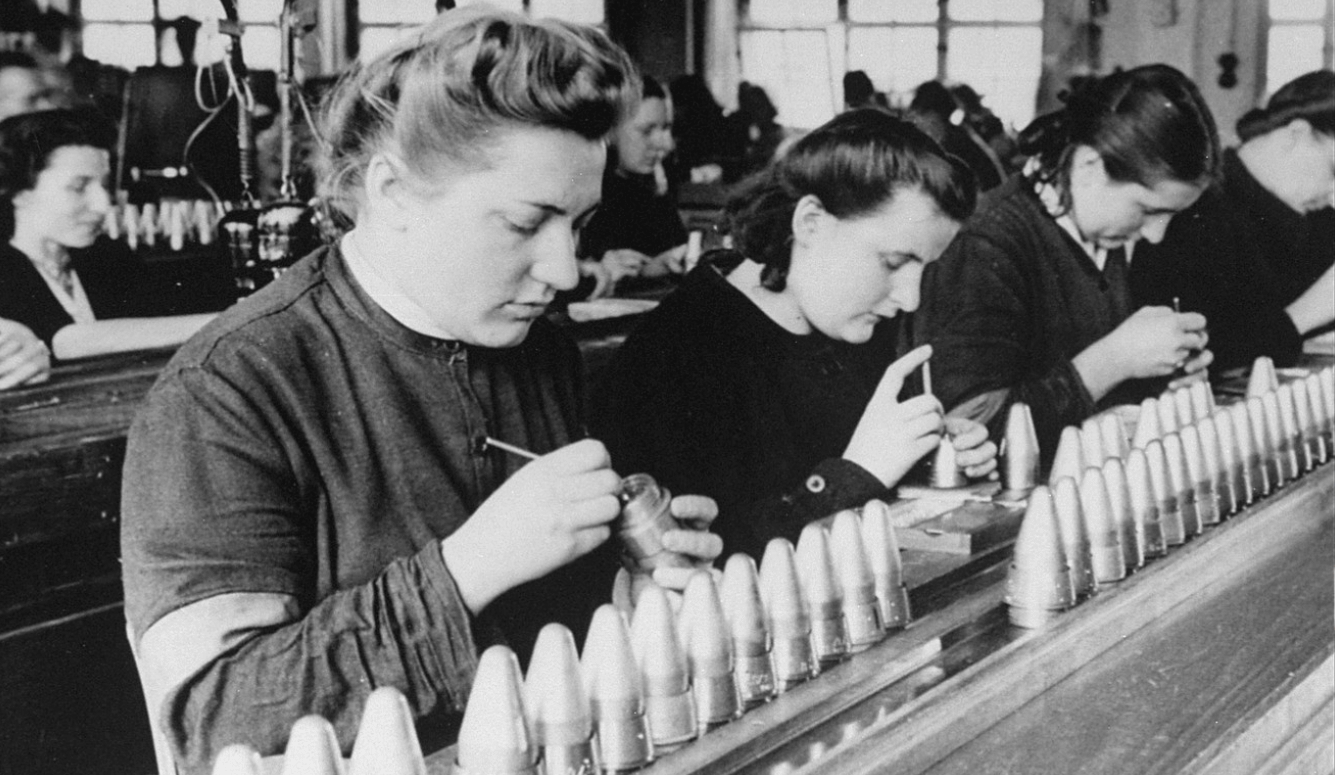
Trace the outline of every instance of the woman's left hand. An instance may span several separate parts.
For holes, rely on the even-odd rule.
[[[969,478],[996,477],[998,448],[996,444],[989,439],[986,426],[971,419],[947,416],[944,421],[951,441],[957,452],[957,463]]]
[[[612,595],[613,603],[630,616],[643,586],[651,582],[669,591],[669,600],[675,609],[679,608],[681,600],[680,594],[693,574],[706,570],[714,575],[716,584],[721,582],[721,573],[713,567],[714,560],[723,552],[722,538],[708,530],[718,513],[717,503],[711,498],[699,495],[680,495],[672,499],[669,509],[681,528],[666,531],[662,537],[663,547],[684,556],[693,563],[691,567],[661,567],[654,570],[651,576],[637,571],[620,570],[613,584]]]
[[[0,318],[0,389],[4,389],[46,381],[50,376],[51,356],[48,346],[26,326],[18,322]]]

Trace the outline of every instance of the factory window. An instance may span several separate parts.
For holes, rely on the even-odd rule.
[[[917,85],[931,79],[968,84],[985,96],[985,103],[1006,122],[1023,127],[1033,116],[1041,63],[1043,0],[785,0],[741,0],[741,78],[764,87],[780,111],[781,123],[812,128],[842,110],[842,76],[850,70],[864,70],[894,106],[907,106]]]
[[[153,64],[179,65],[183,63],[173,22],[183,17],[202,23],[192,52],[196,64],[210,64],[221,60],[227,49],[225,40],[216,33],[216,20],[222,16],[221,5],[215,0],[157,0],[155,9],[155,0],[81,0],[79,8],[83,23],[81,31],[82,54],[92,59],[130,69]],[[279,34],[277,26],[282,0],[238,0],[238,14],[243,26],[242,48],[247,66],[258,69],[277,69],[279,57]]]
[[[1335,0],[1270,0],[1267,7],[1269,23],[1266,42],[1265,92],[1270,94],[1295,77],[1314,70],[1332,67],[1332,26],[1335,22]]]
[[[388,48],[401,36],[433,18],[436,13],[434,4],[428,0],[360,0],[357,7],[359,57],[373,56]],[[577,23],[600,25],[605,22],[605,0],[484,0],[490,4],[503,9],[527,13],[535,18],[554,17]],[[464,6],[483,0],[458,0],[457,5]]]

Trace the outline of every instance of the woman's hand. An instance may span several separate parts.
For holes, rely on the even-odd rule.
[[[22,385],[36,384],[47,380],[50,374],[51,362],[50,352],[45,343],[27,327],[13,320],[0,319],[0,390]]]
[[[600,263],[608,270],[613,286],[623,278],[639,276],[645,266],[652,259],[639,251],[628,249],[616,249],[605,251]]]
[[[897,400],[905,377],[929,359],[932,352],[931,345],[924,345],[906,354],[888,367],[864,412],[843,455],[844,459],[859,465],[888,487],[897,483],[919,459],[937,447],[943,426],[942,407],[933,395],[920,395],[901,403]]]
[[[1205,317],[1197,313],[1178,313],[1166,307],[1142,307],[1121,323],[1118,327],[1073,358],[1073,363],[1095,401],[1099,400],[1119,384],[1130,379],[1167,376],[1180,369],[1193,369],[1192,373],[1204,369],[1210,359],[1203,356],[1208,340]]]
[[[643,267],[641,274],[646,277],[658,277],[670,275],[679,275],[685,273],[685,262],[688,245],[684,244],[666,250],[650,259]]]
[[[945,417],[945,426],[957,454],[956,458],[957,464],[969,478],[995,477],[998,450],[996,444],[990,440],[986,426],[974,420],[961,417]]]
[[[584,440],[560,448],[525,465],[490,496],[461,527],[442,541],[442,553],[466,606],[476,614],[499,595],[523,582],[535,579],[583,555],[606,541],[610,534],[609,524],[621,509],[616,496],[621,479],[611,468],[607,450],[600,441]]]
[[[594,278],[595,284],[594,288],[587,299],[597,299],[610,296],[614,288],[614,284],[611,273],[601,262],[589,260],[582,260],[578,263],[580,275]]]
[[[672,498],[669,509],[682,528],[667,531],[661,536],[664,548],[687,557],[692,562],[692,567],[660,567],[653,570],[652,574],[620,568],[614,580],[611,596],[612,602],[629,616],[633,613],[634,604],[644,586],[652,583],[664,588],[675,610],[680,607],[681,593],[692,575],[703,569],[714,574],[718,583],[722,576],[712,565],[723,549],[722,537],[707,531],[718,513],[717,504],[709,497],[697,495],[682,495]]]

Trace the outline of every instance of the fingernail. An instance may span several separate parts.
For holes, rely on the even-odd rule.
[[[1029,406],[1022,402],[1014,402],[1008,412],[1004,444],[1003,486],[1008,493],[1017,494],[1027,493],[1035,487],[1039,481],[1040,459],[1036,432]]]
[[[843,604],[842,593],[835,578],[826,529],[818,524],[812,523],[803,527],[796,549],[796,560],[798,575],[811,615],[813,646],[822,671],[847,658],[849,651],[848,637],[842,611]]]
[[[732,641],[712,576],[708,571],[701,571],[692,575],[685,588],[680,618],[695,699],[698,728],[701,734],[727,723],[741,714],[741,705],[733,671]]]
[[[1090,541],[1086,527],[1076,480],[1070,477],[1061,478],[1052,488],[1053,497],[1060,537],[1077,600],[1082,600],[1096,593],[1097,587],[1093,569]]]
[[[735,676],[743,706],[748,709],[766,703],[776,695],[774,670],[771,661],[771,641],[760,593],[758,572],[754,561],[748,554],[736,553],[729,558],[725,565],[720,593],[724,614],[728,622],[734,644]]]
[[[282,775],[342,775],[344,771],[344,762],[336,735],[332,726],[328,721],[317,715],[309,715],[299,719],[292,727],[284,754]]]
[[[263,775],[264,771],[260,755],[248,746],[240,744],[232,744],[222,749],[216,757],[212,771],[212,775]]]
[[[902,575],[902,560],[889,507],[877,498],[864,505],[861,516],[864,543],[872,573],[882,624],[888,631],[905,628],[912,619],[907,588]]]
[[[861,523],[857,514],[849,509],[836,514],[831,522],[830,546],[836,572],[843,594],[843,614],[848,633],[850,653],[858,653],[885,638],[874,586],[874,581],[861,533]]]
[[[425,775],[426,769],[411,712],[405,698],[398,690],[391,687],[381,687],[371,692],[367,699],[351,756],[349,769],[350,775]],[[461,727],[460,737],[462,741],[463,731]]]
[[[1121,537],[1124,564],[1128,571],[1133,571],[1143,566],[1144,562],[1143,539],[1131,508],[1131,498],[1124,465],[1121,459],[1111,456],[1104,463],[1102,470],[1114,522]]]
[[[1101,435],[1104,445],[1104,460],[1113,458],[1124,460],[1129,449],[1128,441],[1120,418],[1115,412],[1107,412],[1102,415],[1100,423]]]
[[[1083,454],[1083,447],[1080,436],[1080,430],[1074,426],[1066,426],[1061,432],[1058,444],[1049,478],[1049,486],[1053,485],[1062,478],[1073,478],[1078,480],[1086,465]]]
[[[1163,557],[1168,551],[1162,535],[1159,510],[1160,500],[1154,484],[1147,453],[1149,446],[1144,449],[1132,449],[1127,455],[1126,472],[1132,512],[1140,536],[1144,558]],[[1162,457],[1162,450],[1156,439],[1157,456]]]
[[[621,613],[612,604],[604,604],[596,610],[592,619],[581,659],[581,669],[594,720],[598,757],[604,771],[623,771],[637,769],[652,760],[654,751],[645,713],[644,695],[625,622]]]
[[[1007,577],[1005,598],[1010,621],[1017,626],[1027,628],[1039,627],[1075,604],[1076,596],[1054,506],[1052,494],[1047,486],[1039,485],[1031,493],[1015,544]]]
[[[561,624],[550,623],[539,632],[524,684],[525,707],[534,732],[533,742],[541,751],[540,759],[544,775],[564,775],[568,773],[597,773],[597,760],[593,743],[593,721],[591,707],[583,685],[575,642],[572,633]]]
[[[776,538],[768,542],[760,568],[760,586],[768,620],[768,627],[773,639],[773,657],[777,691],[781,694],[818,674],[819,668],[812,649],[810,616],[798,578],[793,547],[786,539]]]
[[[1187,474],[1185,457],[1180,434],[1176,432],[1165,433],[1162,443],[1166,466],[1170,497],[1175,507],[1168,511],[1161,511],[1161,526],[1167,545],[1171,547],[1184,544],[1188,535],[1195,535],[1200,532],[1194,490]]]
[[[1133,439],[1133,447],[1142,449],[1151,441],[1161,439],[1163,432],[1159,419],[1158,400],[1152,397],[1142,400],[1135,433]]]

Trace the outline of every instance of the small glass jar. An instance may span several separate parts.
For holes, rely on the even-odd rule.
[[[662,536],[667,530],[679,529],[679,523],[670,513],[671,493],[667,488],[659,486],[652,476],[642,473],[626,476],[622,481],[619,495],[622,505],[621,513],[614,524],[614,529],[622,544],[623,560],[631,571],[649,572],[660,567],[693,567],[688,558],[663,547]]]

